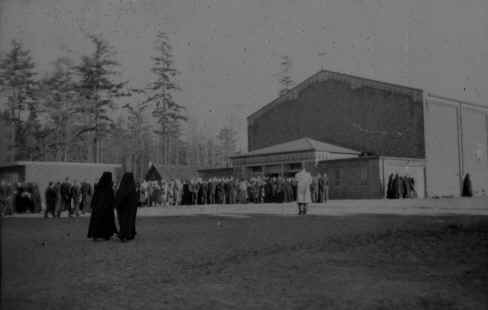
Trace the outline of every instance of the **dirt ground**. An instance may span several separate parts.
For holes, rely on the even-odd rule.
[[[224,217],[200,216],[140,218],[137,224],[137,240],[123,244],[115,240],[94,242],[85,238],[89,219],[55,219],[16,218],[2,219],[2,309],[488,309],[488,217],[474,216],[431,217],[425,216],[376,216],[368,215],[346,216],[256,216]]]

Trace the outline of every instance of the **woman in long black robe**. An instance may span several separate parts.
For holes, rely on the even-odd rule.
[[[92,212],[91,212],[89,228],[87,237],[95,240],[100,238],[108,240],[117,232],[115,224],[114,206],[115,202],[113,189],[112,174],[109,172],[104,172],[95,188],[93,197],[91,203]]]
[[[136,186],[133,175],[132,173],[125,173],[122,178],[119,188],[116,195],[116,204],[117,215],[119,223],[119,237],[121,241],[132,240],[135,236],[136,233],[135,228],[135,223],[137,208],[138,199]]]

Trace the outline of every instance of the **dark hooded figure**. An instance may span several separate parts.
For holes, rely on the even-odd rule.
[[[89,228],[87,237],[95,240],[100,238],[108,240],[116,233],[114,210],[115,201],[113,188],[112,175],[110,172],[104,172],[99,181],[95,187],[94,194],[91,203],[92,212],[91,212]]]
[[[122,178],[121,182],[116,195],[115,202],[119,224],[119,239],[123,242],[134,239],[136,233],[135,230],[135,223],[138,199],[135,181],[132,173],[125,173]]]
[[[469,173],[467,173],[464,179],[463,184],[462,193],[462,197],[472,197],[473,195],[471,178]]]
[[[390,174],[388,179],[387,188],[387,195],[386,197],[387,199],[391,199],[395,198],[394,195],[394,175],[392,174]]]

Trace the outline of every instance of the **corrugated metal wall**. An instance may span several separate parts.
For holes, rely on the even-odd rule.
[[[463,150],[462,148],[463,161],[462,165],[463,171],[463,177],[466,173],[470,173],[473,189],[473,195],[480,195],[484,193],[488,193],[488,161],[487,156],[488,144],[488,135],[487,124],[488,112],[481,110],[467,107],[463,107],[462,112],[462,127],[463,129],[462,142]]]
[[[471,174],[474,195],[488,194],[488,107],[481,106],[434,95],[428,95],[425,99],[425,109],[424,113],[425,123],[426,145],[427,192],[429,196],[459,196],[461,192],[462,181],[467,172]]]
[[[426,151],[426,160],[427,192],[429,196],[458,196],[460,193],[460,188],[459,175],[460,177],[458,138],[458,107],[454,105],[449,104],[436,100],[429,99],[425,105],[425,113]]]

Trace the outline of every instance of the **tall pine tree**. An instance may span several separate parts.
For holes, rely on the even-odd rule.
[[[74,133],[77,127],[82,126],[77,121],[76,109],[80,101],[73,76],[72,63],[70,59],[66,58],[58,58],[54,64],[54,71],[46,76],[42,81],[41,86],[42,99],[45,115],[46,113],[46,127],[47,135],[46,151],[53,154],[50,156],[56,160],[67,161],[71,160],[70,152],[79,141],[74,137]]]
[[[20,41],[13,40],[11,49],[4,55],[0,58],[0,93],[6,98],[7,114],[7,121],[13,129],[11,134],[9,146],[10,160],[27,159],[32,159],[35,150],[38,145],[36,140],[37,136],[36,130],[39,130],[38,115],[38,109],[39,107],[37,98],[38,86],[38,82],[36,78],[35,65],[29,50],[25,48]]]
[[[95,48],[92,54],[81,57],[81,63],[74,68],[80,79],[78,87],[79,92],[83,100],[77,111],[83,116],[84,124],[76,135],[91,134],[92,144],[92,160],[98,163],[101,159],[101,142],[105,135],[107,135],[112,128],[114,123],[110,115],[116,109],[115,99],[129,94],[124,91],[125,82],[115,82],[114,78],[118,77],[119,73],[117,70],[121,65],[115,60],[115,51],[104,38],[99,35],[90,35],[89,38]]]
[[[147,91],[148,96],[145,102],[152,105],[152,114],[155,118],[159,128],[154,132],[160,137],[161,149],[161,162],[167,165],[170,161],[170,154],[175,153],[170,150],[172,139],[178,139],[180,133],[180,123],[187,119],[184,115],[184,107],[174,101],[174,93],[180,90],[177,80],[177,76],[179,75],[179,71],[175,68],[172,49],[169,39],[166,33],[159,31],[155,43],[155,48],[156,56],[152,57],[153,63],[151,70],[154,76],[153,80],[149,85]]]

